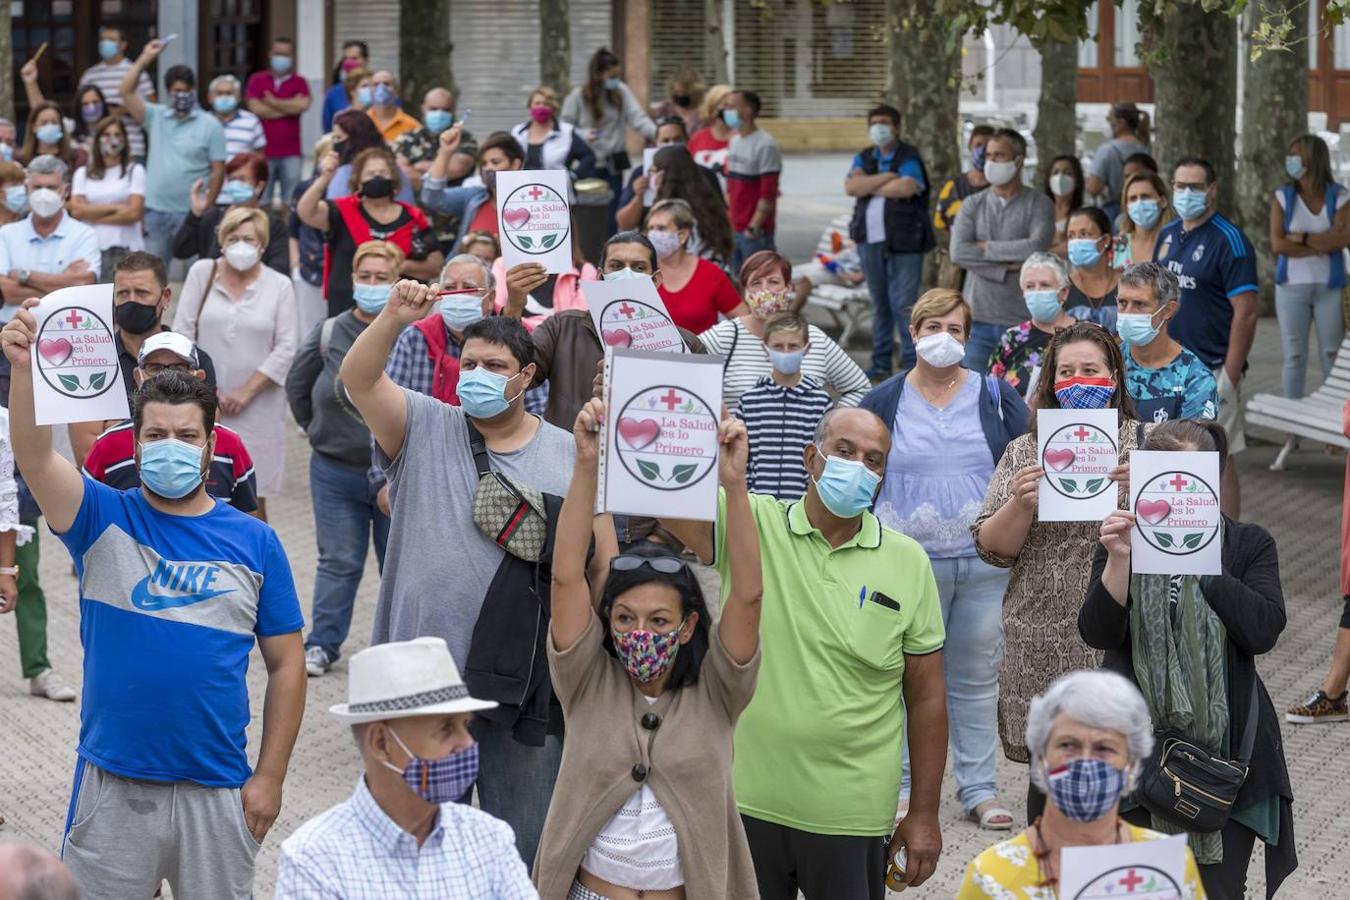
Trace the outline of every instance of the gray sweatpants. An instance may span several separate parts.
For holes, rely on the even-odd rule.
[[[62,852],[63,861],[73,874],[86,900],[126,900],[152,897],[166,878],[176,900],[237,900],[251,897],[255,859],[259,846],[246,827],[239,789],[209,788],[190,782],[165,783],[129,780],[107,772],[81,759],[77,764],[73,804]]]

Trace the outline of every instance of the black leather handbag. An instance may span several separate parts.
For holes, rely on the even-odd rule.
[[[1228,760],[1210,753],[1179,729],[1169,728],[1156,734],[1154,751],[1145,764],[1132,799],[1151,813],[1188,831],[1202,833],[1219,831],[1229,820],[1236,797],[1246,779],[1253,750],[1259,711],[1257,681],[1253,675],[1248,717],[1236,760]]]

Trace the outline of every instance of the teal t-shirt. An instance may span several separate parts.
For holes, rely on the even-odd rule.
[[[211,163],[226,161],[224,130],[215,116],[197,108],[184,118],[176,117],[170,108],[162,104],[146,103],[145,130],[150,141],[146,169],[146,185],[145,204],[147,209],[161,212],[186,213],[190,210],[190,191],[195,180],[209,178]]]

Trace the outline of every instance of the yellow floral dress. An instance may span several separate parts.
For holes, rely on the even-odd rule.
[[[1042,876],[1027,831],[1023,832],[984,851],[969,864],[956,900],[1059,900],[1056,888],[1042,885]],[[1205,894],[1193,856],[1188,846],[1186,853],[1186,868],[1182,900],[1204,900]],[[1157,840],[1170,836],[1144,828],[1127,824],[1131,841]]]

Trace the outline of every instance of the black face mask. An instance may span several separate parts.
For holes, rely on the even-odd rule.
[[[692,99],[691,95],[687,94],[674,94],[671,98],[672,102],[677,106],[687,108],[690,106]]]
[[[116,306],[114,312],[114,321],[121,330],[128,333],[138,335],[147,333],[158,327],[160,320],[160,313],[156,305],[148,305],[132,301]]]
[[[337,153],[340,158],[342,157],[348,144],[347,140],[332,142],[331,148],[333,152]]]
[[[365,181],[361,186],[361,196],[368,198],[387,198],[393,194],[393,182],[391,178],[384,176],[375,176]]]

